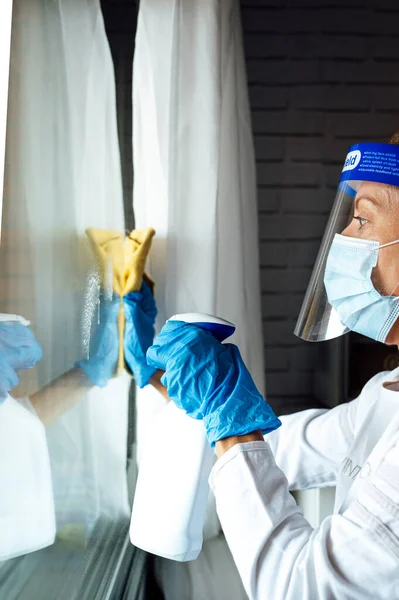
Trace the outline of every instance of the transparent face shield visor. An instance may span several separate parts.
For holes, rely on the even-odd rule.
[[[352,330],[357,331],[356,327],[352,326],[355,318],[342,318],[343,313],[336,308],[340,304],[335,302],[335,307],[329,301],[332,297],[331,289],[327,292],[331,257],[337,243],[342,246],[347,241],[351,248],[347,255],[349,259],[345,265],[345,252],[342,252],[340,270],[346,270],[348,286],[346,293],[341,291],[341,297],[345,293],[348,299],[352,293],[350,280],[356,278],[358,266],[355,261],[351,265],[350,256],[356,256],[356,246],[363,252],[367,249],[366,257],[373,260],[373,267],[377,264],[379,250],[382,246],[375,240],[344,238],[341,234],[350,235],[345,231],[355,215],[355,204],[358,193],[363,183],[368,182],[380,184],[399,186],[399,147],[391,144],[363,143],[351,147],[345,160],[336,196],[312,274],[294,332],[299,337],[304,340],[317,342],[337,338]],[[399,302],[395,304],[395,310],[390,309],[391,327],[399,312]],[[373,289],[368,293],[375,294],[375,300],[380,296],[377,289]],[[372,335],[367,332],[358,331],[378,340],[378,335]],[[375,311],[380,309],[374,301]],[[391,243],[397,243],[396,239]]]

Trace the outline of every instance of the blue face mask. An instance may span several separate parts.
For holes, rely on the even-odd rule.
[[[337,312],[343,324],[351,330],[381,342],[385,341],[399,315],[399,297],[391,296],[382,296],[375,288],[371,280],[372,269],[377,265],[379,249],[398,243],[399,240],[382,245],[375,241],[353,238],[336,234],[332,243],[327,260],[324,278],[324,282],[329,302]]]

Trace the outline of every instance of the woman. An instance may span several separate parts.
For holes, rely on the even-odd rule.
[[[258,392],[235,347],[217,342],[212,336],[190,325],[174,322],[166,325],[147,354],[149,365],[167,371],[162,380],[172,400],[194,418],[202,418],[211,444],[215,444],[219,459],[210,477],[223,529],[249,598],[274,600],[399,598],[399,371],[380,373],[369,381],[357,399],[330,410],[309,410],[282,418],[282,427]],[[361,144],[351,148],[344,165],[337,197],[301,313],[296,332],[305,339],[316,341],[331,338],[352,330],[387,344],[399,344],[399,147],[387,144]],[[315,530],[307,523],[288,489],[302,489],[337,485],[335,512]]]

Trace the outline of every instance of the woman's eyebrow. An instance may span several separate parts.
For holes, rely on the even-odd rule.
[[[382,209],[381,208],[381,205],[379,201],[375,198],[369,196],[365,196],[361,195],[363,196],[356,197],[355,202],[356,204],[361,201],[366,201],[370,203],[378,210]]]

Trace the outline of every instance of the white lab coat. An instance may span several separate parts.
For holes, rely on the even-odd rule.
[[[227,541],[250,599],[265,600],[332,600],[399,599],[399,368],[395,371],[380,373],[370,380],[356,400],[329,410],[313,409],[282,418],[283,426],[261,441],[235,445],[218,460],[210,476],[210,484],[215,493],[218,513]],[[288,490],[332,486],[337,486],[334,514],[323,521],[318,529],[311,528]]]

